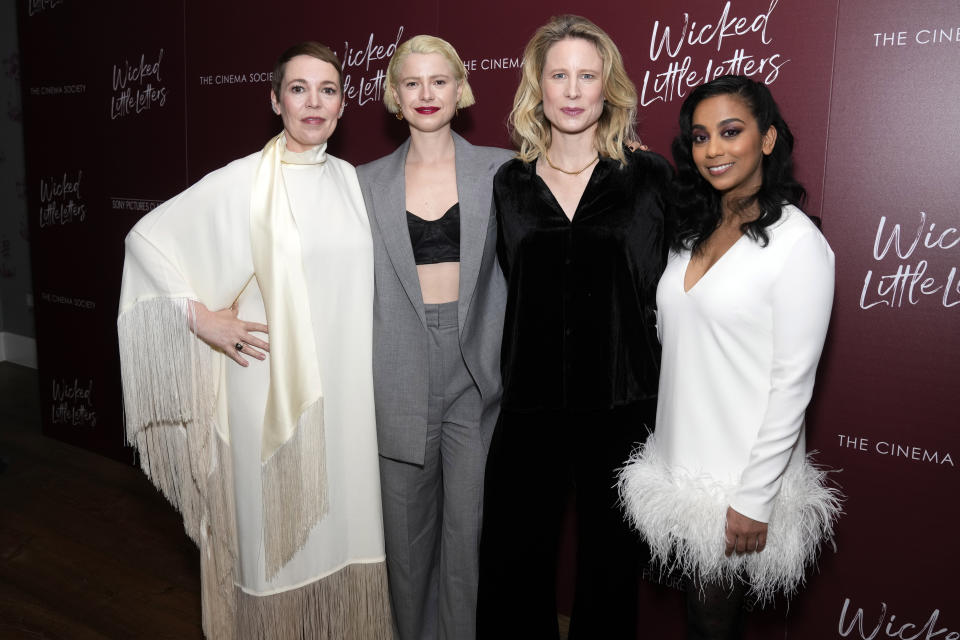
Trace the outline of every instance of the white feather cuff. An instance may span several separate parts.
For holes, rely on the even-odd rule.
[[[814,465],[809,458],[787,469],[770,518],[766,547],[763,552],[725,557],[724,552],[725,514],[736,486],[725,486],[707,475],[693,476],[668,466],[656,449],[654,435],[631,456],[619,474],[619,488],[622,504],[630,524],[641,533],[650,547],[652,562],[663,573],[680,572],[685,576],[697,576],[704,581],[731,583],[739,577],[747,581],[751,593],[761,603],[770,601],[777,592],[789,595],[805,582],[805,569],[814,563],[824,541],[832,541],[834,524],[841,512],[842,494],[826,484],[827,471]]]

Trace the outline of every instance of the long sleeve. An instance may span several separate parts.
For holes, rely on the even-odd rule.
[[[191,187],[158,207],[139,221],[127,237],[120,310],[121,315],[138,302],[160,296],[169,298],[190,297],[201,301],[211,308],[220,308],[231,303],[253,273],[250,245],[250,186],[259,153],[232,163],[208,175]]]
[[[215,420],[217,390],[221,383],[219,355],[190,332],[190,300],[199,300],[214,310],[231,304],[251,276],[249,208],[250,180],[257,156],[250,156],[214,172],[142,218],[127,236],[118,322],[118,333],[127,440],[138,449],[142,470],[184,516],[185,529],[195,541],[200,534],[201,500],[210,459],[208,426],[212,423],[225,431],[226,426]]]
[[[731,505],[737,511],[758,521],[768,522],[781,481],[803,427],[804,414],[812,394],[816,370],[824,343],[832,305],[834,286],[834,256],[823,237],[812,228],[793,244],[775,281],[772,306],[773,348],[770,388],[766,411]]]

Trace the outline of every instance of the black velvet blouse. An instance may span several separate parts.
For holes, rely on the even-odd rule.
[[[504,408],[514,411],[561,409],[604,409],[652,398],[657,394],[660,353],[655,327],[655,298],[657,282],[664,266],[664,215],[672,169],[665,159],[651,152],[628,152],[628,164],[622,168],[617,160],[601,159],[595,167],[571,222],[543,180],[536,173],[536,164],[514,159],[500,168],[493,182],[498,224],[498,259],[509,284],[501,358]]]

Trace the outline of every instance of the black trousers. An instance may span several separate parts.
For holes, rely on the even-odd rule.
[[[634,447],[645,439],[655,414],[655,400],[605,410],[591,411],[556,410],[531,413],[502,410],[492,441],[486,469],[478,605],[478,640],[501,640],[509,638],[556,640],[558,636],[556,592],[557,555],[563,517],[571,491],[575,492],[577,517],[576,581],[570,632],[571,640],[636,638],[638,578],[649,555],[639,536],[628,527],[617,502],[616,475]]]

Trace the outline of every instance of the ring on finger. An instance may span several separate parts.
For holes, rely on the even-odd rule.
[[[237,342],[235,345],[235,349],[239,352],[241,352],[243,349],[244,344],[241,342]]]

